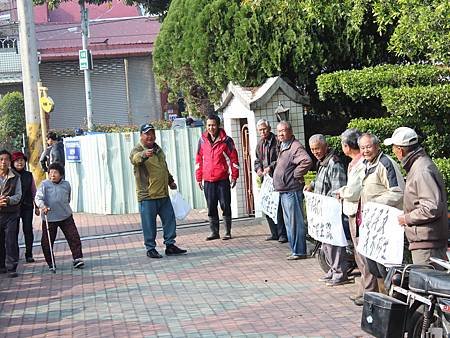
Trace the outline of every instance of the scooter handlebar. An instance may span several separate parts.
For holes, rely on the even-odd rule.
[[[449,262],[439,258],[430,257],[430,260],[435,263],[441,266],[446,269],[450,272],[450,264]]]

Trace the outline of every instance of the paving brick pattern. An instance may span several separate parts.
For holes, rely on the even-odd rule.
[[[323,275],[315,259],[287,261],[288,245],[265,240],[268,225],[242,221],[233,225],[233,240],[204,241],[209,232],[206,226],[182,228],[178,232],[178,243],[189,250],[188,255],[155,260],[146,257],[141,234],[82,241],[86,264],[85,270],[72,270],[70,252],[66,243],[55,244],[57,273],[53,274],[47,270],[40,248],[35,246],[36,264],[20,264],[20,277],[13,279],[0,275],[0,337],[231,337],[360,337],[367,336],[359,327],[361,308],[354,306],[348,298],[355,285],[328,287],[316,280]],[[120,229],[129,230],[131,225],[139,225],[139,215],[109,216],[75,215],[83,236]],[[163,253],[162,236],[158,233],[158,249]]]

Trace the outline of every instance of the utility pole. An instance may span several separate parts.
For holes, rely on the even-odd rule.
[[[92,102],[91,81],[90,77],[91,67],[84,68],[85,89],[86,101],[86,109],[88,130],[90,131],[93,129],[92,112]],[[91,59],[90,53],[88,50],[89,21],[88,10],[85,6],[85,1],[83,0],[80,3],[81,24],[82,36],[82,47],[84,51],[87,51],[86,54],[88,58],[88,62],[89,64]]]
[[[39,103],[37,85],[39,78],[39,71],[34,18],[32,1],[28,0],[17,0],[17,6],[19,25],[19,37],[23,87],[25,108],[26,130],[28,138],[29,160],[30,169],[33,173],[35,179],[38,183],[46,177],[39,166],[39,158],[42,150],[41,129],[39,111]]]

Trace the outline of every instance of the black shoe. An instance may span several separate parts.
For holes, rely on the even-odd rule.
[[[218,234],[212,234],[206,238],[206,242],[207,241],[213,240],[220,239],[220,235]]]
[[[274,241],[278,240],[278,238],[271,236],[269,236],[264,240],[269,241]]]
[[[231,235],[232,234],[225,234],[222,239],[223,240],[230,240],[232,238]]]
[[[35,262],[34,258],[32,256],[28,256],[27,258],[26,256],[26,261],[27,263],[31,263]]]
[[[147,257],[152,258],[162,258],[163,256],[159,254],[157,250],[156,249],[152,249],[147,251]]]
[[[6,267],[0,267],[0,274],[5,274],[7,271]]]
[[[170,255],[177,255],[186,254],[187,252],[187,250],[183,249],[180,248],[173,244],[171,245],[166,246],[165,253],[165,254],[169,256]]]
[[[278,241],[280,243],[287,243],[288,241],[288,239],[286,238],[279,238]]]
[[[15,271],[8,271],[8,277],[10,278],[14,278],[18,277],[18,273]]]
[[[79,269],[83,268],[85,263],[84,262],[81,258],[80,258],[73,260],[73,267]]]

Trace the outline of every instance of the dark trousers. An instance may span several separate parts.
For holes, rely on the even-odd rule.
[[[4,213],[0,215],[0,267],[6,267],[10,271],[16,271],[18,263],[19,257],[19,250],[17,236],[17,223],[18,213]]]
[[[58,227],[61,229],[68,243],[74,260],[83,257],[80,237],[73,218],[71,215],[70,217],[62,221],[54,222],[48,222],[49,226],[50,237],[52,248],[56,238]],[[52,262],[50,251],[46,226],[46,222],[44,220],[42,223],[42,233],[41,244],[45,259],[48,265],[51,266]]]
[[[382,278],[384,279],[387,275],[387,271],[385,266],[371,259],[367,258],[366,258],[368,266],[368,268],[371,274],[375,276],[377,278]]]
[[[218,212],[218,203],[220,203],[220,206],[223,212],[223,217],[231,217],[231,191],[229,179],[213,182],[204,181],[204,192],[207,203],[208,211],[208,216],[212,219],[217,220],[219,219]]]
[[[282,206],[280,200],[277,213],[277,224],[275,224],[275,223],[270,216],[266,215],[266,218],[268,223],[272,238],[277,239],[287,239],[286,227],[285,227],[283,215],[283,211]]]
[[[22,219],[22,228],[24,236],[26,250],[25,251],[25,257],[33,257],[32,250],[34,238],[32,225],[33,217],[33,209],[26,209],[20,211],[20,215],[17,219],[17,237],[19,236],[20,228],[20,219]]]

